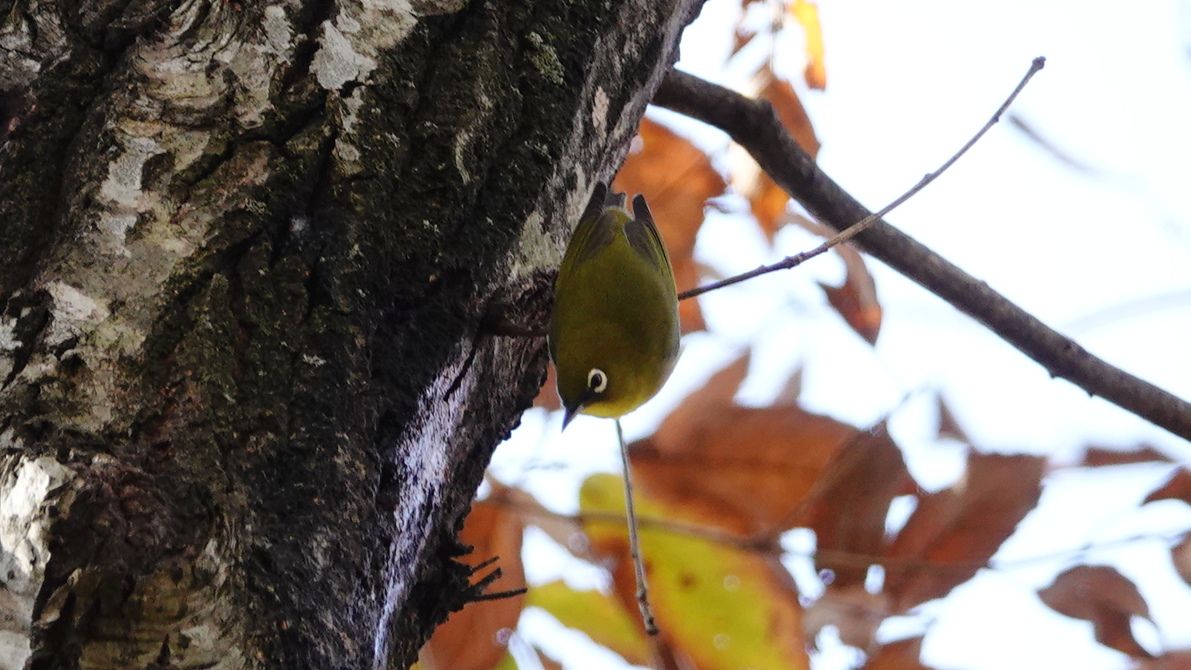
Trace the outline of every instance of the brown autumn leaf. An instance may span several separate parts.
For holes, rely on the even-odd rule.
[[[745,352],[733,361],[710,376],[699,389],[690,394],[665,418],[652,438],[665,451],[683,451],[684,445],[695,439],[698,429],[697,424],[709,414],[721,408],[734,405],[734,397],[747,376],[750,363],[750,352]]]
[[[532,525],[542,531],[555,542],[576,557],[588,561],[594,561],[596,557],[592,555],[580,522],[574,518],[558,514],[545,507],[531,494],[523,489],[504,485],[494,485],[491,494],[484,500],[488,504],[503,507],[519,516],[524,525]]]
[[[558,661],[547,655],[541,648],[534,646],[533,648],[537,655],[538,661],[542,668],[542,670],[563,670],[564,666]]]
[[[1191,667],[1191,650],[1184,649],[1165,653],[1155,658],[1141,660],[1134,666],[1134,670],[1186,670]]]
[[[540,407],[550,411],[555,411],[561,409],[561,399],[557,391],[556,372],[552,362],[547,364],[547,375],[543,384],[533,402],[533,407]]]
[[[420,654],[420,660],[426,670],[490,670],[507,654],[508,636],[515,627],[523,607],[524,595],[518,595],[506,598],[469,603],[462,610],[452,613],[446,622],[438,627]],[[521,559],[522,525],[516,513],[506,506],[491,504],[481,500],[474,502],[459,536],[460,541],[473,547],[472,553],[459,560],[473,566],[493,557],[499,558],[494,565],[480,570],[479,577],[495,567],[503,574],[488,586],[487,593],[494,593],[524,588],[525,580]]]
[[[938,420],[937,437],[942,438],[951,438],[966,443],[972,443],[966,432],[960,424],[949,404],[942,395],[938,395],[937,400]]]
[[[847,324],[868,343],[875,344],[882,324],[883,310],[877,297],[874,280],[860,254],[849,242],[832,247],[845,264],[845,278],[843,286],[835,287],[820,283],[829,302],[844,319]],[[800,215],[792,215],[789,219],[808,231],[825,238],[833,237],[835,231],[816,221]]]
[[[1153,491],[1144,499],[1143,504],[1169,499],[1178,500],[1191,504],[1191,469],[1184,467],[1180,467],[1172,473],[1163,485]]]
[[[886,551],[888,557],[905,560],[891,561],[886,570],[885,587],[897,604],[894,611],[903,611],[920,603],[943,596],[975,574],[1013,532],[1017,525],[1036,504],[1041,494],[1045,459],[1033,456],[970,453],[965,475],[950,488],[920,497],[917,508]]]
[[[737,406],[731,400],[747,372],[748,358],[742,357],[716,374],[699,390],[692,394],[665,420],[653,436],[630,445],[630,458],[639,487],[672,509],[686,521],[747,535],[777,533],[793,524],[806,497],[835,453],[858,433],[855,428],[823,416],[814,415],[794,405],[753,408]]]
[[[885,544],[885,525],[891,501],[898,496],[912,493],[916,486],[906,467],[900,450],[889,436],[885,425],[881,424],[869,431],[859,432],[843,446],[827,466],[810,493],[799,523],[814,530],[816,535],[816,567],[833,571],[832,586],[840,588],[863,584],[871,561],[850,558],[854,555],[879,555]]]
[[[825,65],[825,48],[821,23],[817,4],[808,0],[795,0],[788,5],[788,12],[802,28],[805,37],[807,64],[803,74],[808,88],[822,90],[826,88],[827,80]]]
[[[1080,565],[1067,570],[1056,577],[1052,584],[1039,592],[1040,599],[1054,610],[1066,616],[1091,621],[1096,639],[1104,645],[1118,650],[1130,656],[1143,658],[1152,656],[1134,639],[1131,630],[1131,620],[1134,616],[1150,618],[1147,604],[1135,585],[1114,568],[1107,566]]]
[[[849,280],[842,287],[834,287],[821,282],[819,284],[826,296],[828,301],[845,320],[851,328],[872,346],[876,343],[882,322],[883,310],[876,296],[875,284],[859,256],[844,255],[845,262],[858,264],[848,269]],[[850,257],[856,260],[849,261]]]
[[[750,43],[759,34],[755,31],[743,29],[740,25],[734,30],[733,41],[733,46],[729,55],[735,55]]]
[[[769,177],[743,150],[734,145],[731,151],[731,179],[733,187],[749,201],[751,211],[767,238],[771,240],[776,232],[785,222],[786,207],[789,200],[788,194]],[[772,104],[782,124],[791,134],[800,147],[812,157],[816,157],[820,146],[809,117],[791,83],[779,78],[767,64],[761,69],[747,88],[753,97],[766,100]]]
[[[795,371],[791,373],[779,391],[775,398],[774,404],[796,404],[802,394],[804,375],[804,368],[800,365]]]
[[[792,85],[777,75],[767,64],[757,74],[752,84],[755,96],[771,103],[783,125],[791,134],[798,145],[812,158],[816,157],[820,148],[820,144],[808,114]]]
[[[1188,585],[1191,585],[1191,536],[1187,536],[1171,549],[1171,556],[1172,562],[1177,572]]]
[[[807,640],[814,640],[823,627],[830,625],[836,628],[841,641],[845,644],[863,650],[869,649],[876,645],[876,630],[891,613],[889,596],[883,592],[871,593],[862,585],[854,584],[843,588],[830,587],[805,610],[803,622]]]
[[[712,166],[709,157],[688,141],[660,124],[645,118],[638,129],[638,137],[615,180],[612,188],[630,194],[641,193],[645,195],[667,248],[674,271],[677,286],[680,291],[696,286],[699,278],[697,265],[693,257],[697,233],[703,222],[704,202],[724,192],[725,181]],[[686,300],[679,304],[683,332],[703,330],[705,325],[697,300]]]
[[[1166,463],[1171,462],[1170,456],[1161,452],[1151,445],[1141,444],[1130,447],[1111,447],[1096,445],[1090,445],[1085,447],[1083,455],[1077,465],[1085,467],[1100,467],[1142,463]]]
[[[923,638],[919,636],[896,641],[883,645],[867,658],[865,664],[861,666],[863,670],[930,670],[929,666],[924,665],[921,661],[921,649]]]

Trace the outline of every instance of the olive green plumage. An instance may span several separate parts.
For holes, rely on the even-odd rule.
[[[619,417],[640,406],[660,389],[672,370],[679,351],[679,327],[676,290],[668,255],[643,196],[634,197],[632,215],[624,208],[625,194],[609,193],[606,185],[598,183],[567,248],[556,282],[549,336],[550,353],[557,369],[557,386],[565,409],[564,427],[577,412],[603,417]]]

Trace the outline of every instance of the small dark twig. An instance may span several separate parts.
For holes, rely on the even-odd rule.
[[[826,252],[832,248],[853,238],[866,230],[896,208],[914,196],[947,170],[974,145],[990,129],[994,126],[1034,75],[1044,67],[1045,59],[1041,57],[1034,59],[1030,68],[1015,88],[993,115],[975,135],[934,172],[928,173],[915,185],[882,209],[845,228],[839,233],[813,249],[788,257],[774,264],[759,267],[753,270],[681,292],[678,297],[683,300],[779,270],[790,269]]]
[[[1090,354],[1077,343],[1050,328],[988,286],[882,220],[855,237],[863,249],[981,323],[1047,369],[1053,377],[1063,377],[1093,395],[1097,395],[1185,439],[1191,439],[1191,404]],[[780,186],[823,222],[840,231],[871,214],[818,167],[813,159],[800,149],[783,126],[769,103],[746,98],[738,93],[678,71],[669,72],[653,102],[726,131]]]
[[[626,516],[630,546],[631,561],[633,561],[637,586],[636,597],[639,609],[643,620],[645,632],[651,637],[659,634],[649,601],[648,589],[643,561],[641,554],[636,514],[634,509],[633,488],[631,481],[630,466],[627,448],[620,421],[616,419],[616,431],[623,465],[626,508]]]
[[[471,597],[469,601],[474,602],[498,600],[515,597],[526,594],[528,590],[525,586],[521,588],[508,590],[504,591],[478,594]]]
[[[466,590],[460,605],[485,599],[484,594],[486,588],[502,576],[502,571],[498,566],[482,577],[474,583],[469,585]],[[475,574],[482,566],[471,567],[470,574]],[[495,557],[493,558],[481,565],[487,564],[495,560]]]
[[[860,568],[879,565],[889,572],[929,570],[935,572],[965,571],[986,566],[996,570],[1011,570],[1039,563],[1060,560],[1076,561],[1092,552],[1144,541],[1160,541],[1171,546],[1191,536],[1191,527],[1163,532],[1146,532],[1007,560],[977,559],[938,559],[907,556],[890,556],[821,547],[811,551],[799,551],[781,548],[779,532],[765,537],[748,537],[711,527],[652,517],[641,517],[638,521],[641,527],[712,542],[741,550],[769,556],[794,556],[812,559],[818,563]],[[573,523],[578,527],[593,523],[626,523],[626,515],[610,512],[584,512],[565,514],[506,498],[487,498],[492,503],[511,507],[529,518],[551,519]]]
[[[474,574],[493,564],[500,559],[498,556],[493,556],[481,562],[468,568],[469,574]]]
[[[503,573],[500,567],[496,567],[478,580],[467,587],[463,604],[475,602],[498,600],[525,594],[528,590],[525,587],[496,592],[485,592],[485,589],[501,577]],[[468,574],[473,575],[498,561],[499,556],[493,556],[477,564],[468,568]]]

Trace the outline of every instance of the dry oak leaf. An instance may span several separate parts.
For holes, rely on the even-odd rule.
[[[835,287],[820,283],[828,301],[854,331],[870,344],[875,344],[882,324],[883,311],[876,293],[875,282],[860,253],[848,242],[833,247],[845,264],[845,280],[843,286]],[[789,220],[812,233],[827,238],[833,237],[835,231],[820,223],[800,215],[790,215]]]
[[[857,429],[828,417],[814,415],[794,405],[753,408],[735,405],[732,398],[747,373],[748,358],[743,356],[712,376],[701,388],[686,398],[664,421],[653,436],[630,445],[629,454],[637,485],[652,497],[665,503],[674,517],[748,537],[772,537],[793,525],[803,502],[837,451],[857,434]]]
[[[726,183],[713,167],[707,155],[688,141],[659,123],[646,118],[641,123],[629,154],[614,181],[613,189],[631,194],[642,193],[646,198],[667,248],[674,271],[677,286],[680,291],[697,285],[699,278],[698,267],[693,257],[697,233],[704,220],[704,202],[723,193]],[[680,318],[683,332],[703,330],[705,325],[697,300],[687,300],[680,303]]]
[[[1147,604],[1134,584],[1112,567],[1081,565],[1069,569],[1057,576],[1052,584],[1039,592],[1039,596],[1049,607],[1066,616],[1091,621],[1096,639],[1103,644],[1133,657],[1148,657],[1152,656],[1134,638],[1131,631],[1131,620],[1134,616],[1150,618]]]
[[[1142,660],[1135,666],[1135,670],[1186,670],[1191,667],[1191,650],[1185,649],[1166,653],[1155,658]]]
[[[1041,494],[1045,460],[1035,456],[984,454],[974,452],[969,455],[965,474],[950,488],[920,497],[917,507],[885,553],[894,560],[887,565],[884,589],[894,597],[895,611],[904,611],[923,602],[944,596],[983,567],[1029,511],[1035,507]]]
[[[1100,467],[1141,463],[1171,463],[1171,457],[1148,444],[1140,444],[1129,447],[1112,447],[1097,445],[1090,445],[1085,448],[1081,459],[1076,465],[1086,467]]]
[[[734,145],[730,151],[730,170],[732,186],[748,200],[752,214],[768,239],[772,240],[775,233],[786,221],[786,211],[789,195],[768,176],[742,148]],[[801,148],[814,159],[820,147],[809,117],[791,83],[779,78],[767,64],[758,73],[745,90],[753,97],[768,101],[773,107],[780,121]]]
[[[572,517],[559,514],[545,507],[531,494],[523,489],[496,484],[485,501],[491,504],[511,508],[520,517],[525,525],[531,525],[542,531],[555,542],[577,558],[591,562],[596,559],[591,553],[580,521]]]
[[[447,621],[438,627],[421,652],[419,663],[426,670],[491,670],[506,656],[508,636],[516,626],[523,606],[524,595],[470,603],[451,615]],[[475,565],[494,556],[499,557],[494,565],[481,570],[481,575],[494,567],[501,569],[501,576],[488,586],[487,592],[492,593],[524,588],[525,580],[521,559],[522,525],[519,516],[507,506],[495,505],[482,500],[474,502],[459,535],[460,542],[473,546],[472,553],[460,560],[467,564]]]
[[[804,628],[808,639],[815,639],[822,628],[829,625],[836,627],[840,639],[844,644],[863,650],[876,647],[876,631],[883,621],[891,614],[889,598],[885,593],[871,593],[862,585],[855,584],[843,588],[829,587],[804,613]]]
[[[947,438],[970,444],[970,439],[952,410],[950,405],[941,394],[935,397],[937,401],[938,423],[936,434],[938,438]]]
[[[920,661],[923,638],[919,636],[887,643],[868,656],[865,664],[861,666],[863,670],[930,670],[929,666],[925,665]]]
[[[816,536],[816,567],[832,571],[832,588],[864,585],[872,561],[864,557],[879,555],[886,544],[886,521],[893,498],[915,492],[916,486],[906,467],[901,451],[893,441],[883,423],[868,431],[859,433],[840,450],[827,466],[810,493],[798,524],[813,529]]]
[[[775,555],[742,549],[666,527],[665,522],[640,524],[641,549],[646,568],[651,604],[660,629],[660,643],[675,658],[677,667],[693,667],[702,670],[805,670],[809,663],[802,634],[801,609],[792,578]],[[623,484],[619,476],[599,474],[585,480],[580,492],[580,508],[593,549],[610,560],[615,591],[625,609],[632,612],[637,625],[641,625],[636,606],[636,584],[627,541]],[[677,508],[637,491],[636,510],[641,521],[675,519]],[[616,521],[604,519],[615,515]]]
[[[1171,556],[1172,562],[1177,572],[1184,581],[1191,585],[1191,537],[1185,537],[1182,541],[1175,545],[1171,550]]]
[[[1144,499],[1143,504],[1168,499],[1179,500],[1191,504],[1191,470],[1186,467],[1178,467],[1171,475],[1163,485],[1153,491]]]
[[[540,407],[550,411],[555,411],[561,409],[562,403],[557,391],[556,372],[554,365],[551,361],[547,366],[547,374],[545,380],[540,388],[538,393],[533,402],[533,407]]]

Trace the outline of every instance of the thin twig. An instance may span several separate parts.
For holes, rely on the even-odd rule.
[[[475,595],[470,598],[470,602],[476,602],[498,600],[506,599],[525,595],[528,590],[527,586],[498,592],[487,592]]]
[[[862,233],[889,213],[915,195],[945,172],[994,126],[1034,75],[1044,67],[1045,59],[1041,57],[1034,59],[1028,71],[998,109],[975,135],[934,172],[927,173],[918,183],[882,209],[863,218],[811,250],[787,257],[776,263],[759,267],[753,270],[681,292],[678,296],[679,301],[687,299],[772,272],[795,267]]]
[[[643,561],[641,556],[636,514],[635,513],[629,461],[627,448],[620,421],[616,419],[616,431],[623,465],[626,508],[626,516],[630,545],[631,557],[634,565],[637,588],[636,597],[644,625],[645,631],[649,636],[657,636],[659,632],[650,606],[646,578]]]
[[[642,527],[704,540],[763,555],[799,557],[846,567],[865,568],[871,566],[881,566],[888,572],[920,570],[936,571],[966,571],[987,566],[997,570],[1010,570],[1042,562],[1080,557],[1094,551],[1150,540],[1161,541],[1171,545],[1191,536],[1191,527],[1160,533],[1140,533],[1100,542],[1092,542],[1079,546],[1007,560],[977,559],[939,560],[900,556],[892,556],[823,548],[807,551],[785,549],[780,546],[780,539],[776,534],[768,538],[747,537],[711,527],[652,517],[641,517],[635,521]],[[566,514],[504,498],[488,498],[491,503],[508,506],[527,516],[545,518],[572,523],[579,527],[592,523],[626,523],[626,516],[612,512],[585,512]]]
[[[973,318],[1047,369],[1053,377],[1065,378],[1091,394],[1099,396],[1183,438],[1191,440],[1191,404],[1090,354],[1074,341],[1058,333],[989,287],[884,221],[876,221],[854,240],[866,251]],[[748,99],[736,92],[672,69],[655,95],[655,103],[724,130],[786,191],[823,222],[840,231],[869,215],[868,211],[817,167],[816,162],[796,145],[768,102]]]

